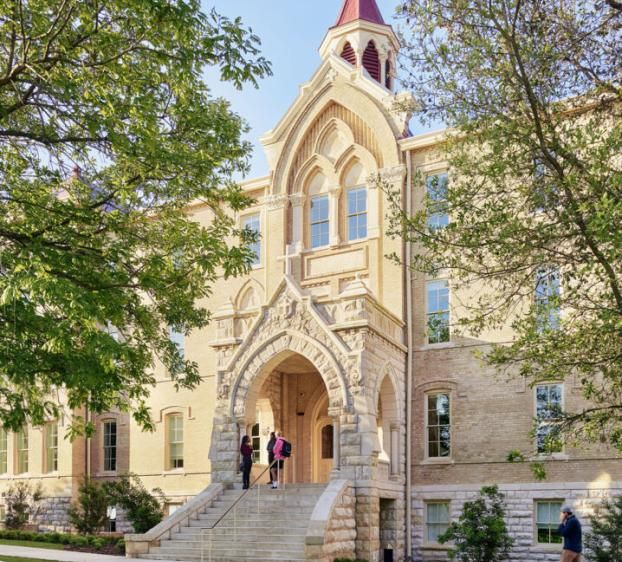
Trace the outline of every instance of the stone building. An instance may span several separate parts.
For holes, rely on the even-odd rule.
[[[602,497],[621,492],[622,462],[605,446],[586,450],[567,449],[544,457],[528,434],[538,409],[557,402],[572,410],[583,405],[577,383],[555,380],[531,389],[522,380],[499,381],[474,357],[474,351],[512,337],[509,328],[469,340],[451,334],[461,296],[452,293],[451,278],[431,279],[413,274],[385,257],[394,253],[407,262],[407,251],[417,251],[387,236],[388,197],[372,178],[379,176],[402,195],[403,204],[414,211],[421,208],[429,182],[447,182],[447,167],[439,147],[443,132],[414,136],[409,133],[408,94],[395,91],[394,76],[399,40],[372,0],[345,0],[335,25],[329,29],[320,47],[321,64],[283,117],[262,139],[270,166],[270,176],[245,182],[242,188],[255,203],[238,216],[239,224],[260,232],[254,267],[248,277],[218,282],[207,307],[215,313],[211,325],[186,337],[172,334],[189,358],[198,362],[203,382],[197,390],[177,392],[161,365],[150,402],[157,431],[145,434],[125,414],[113,413],[96,417],[97,432],[94,438],[68,443],[63,419],[16,435],[0,433],[0,486],[20,479],[43,483],[48,503],[41,522],[54,527],[67,526],[66,508],[83,473],[105,480],[129,471],[139,475],[147,488],[163,488],[170,517],[148,535],[132,537],[131,552],[157,558],[164,557],[166,541],[183,554],[184,530],[238,481],[240,436],[249,434],[256,452],[255,477],[266,468],[269,433],[277,429],[292,443],[294,454],[285,464],[284,479],[293,494],[312,488],[318,492],[302,535],[303,555],[285,554],[270,559],[333,560],[337,555],[376,561],[385,559],[446,560],[446,549],[435,540],[483,484],[497,483],[508,498],[509,527],[516,540],[513,560],[558,560],[560,546],[549,529],[556,525],[561,502],[574,502],[580,515],[587,515]],[[527,465],[505,463],[509,450],[531,451],[547,465],[548,480],[536,484]],[[210,221],[210,209],[198,203],[187,210],[196,221]],[[450,219],[440,213],[429,218],[441,226]],[[191,549],[179,559],[204,559]],[[213,560],[237,560],[233,554]]]

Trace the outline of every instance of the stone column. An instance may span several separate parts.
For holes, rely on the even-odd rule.
[[[231,483],[237,481],[237,470],[239,462],[239,430],[238,421],[230,416],[222,415],[215,415],[212,433],[212,444],[210,450],[209,457],[211,461],[212,482]]]
[[[303,249],[304,241],[304,211],[305,195],[302,193],[296,193],[289,196],[292,207],[292,237],[291,242],[292,248],[297,255]]]
[[[380,562],[380,503],[377,488],[360,487],[356,489],[356,507],[355,512],[357,536],[355,541],[356,553],[356,558],[376,562]]]
[[[329,189],[329,242],[330,246],[338,246],[340,242],[339,225],[340,227],[339,214],[339,201],[341,190],[339,186]]]
[[[393,421],[390,426],[390,475],[393,476],[399,475],[400,469],[400,454],[399,437],[401,429],[399,424]]]

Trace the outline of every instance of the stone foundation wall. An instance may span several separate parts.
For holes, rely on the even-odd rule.
[[[39,511],[33,522],[38,525],[40,531],[51,532],[72,532],[73,530],[69,519],[68,510],[71,505],[72,497],[50,497],[42,500],[39,506]],[[116,533],[129,533],[133,532],[133,528],[122,509],[117,509],[116,518]]]
[[[589,518],[594,512],[595,508],[608,498],[622,495],[622,482],[607,482],[601,481],[592,483],[538,483],[499,485],[500,491],[505,494],[508,530],[515,541],[510,557],[511,561],[530,562],[539,561],[558,562],[562,545],[546,545],[538,544],[536,538],[536,501],[557,501],[571,504],[582,524],[584,536],[590,529]],[[479,488],[475,487],[443,486],[416,487],[413,496],[413,562],[435,562],[448,560],[446,548],[440,545],[425,543],[425,501],[450,501],[450,517],[452,521],[457,520],[462,510],[463,503],[476,498]]]

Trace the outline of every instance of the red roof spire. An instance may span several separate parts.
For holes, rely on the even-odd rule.
[[[378,24],[384,25],[385,23],[375,0],[344,0],[344,3],[336,23],[335,26],[340,26],[356,20],[363,20]]]

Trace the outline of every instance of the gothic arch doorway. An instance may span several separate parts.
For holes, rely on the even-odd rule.
[[[272,431],[280,431],[292,445],[292,457],[286,461],[284,473],[286,481],[292,483],[316,483],[329,481],[333,463],[333,421],[328,415],[328,392],[321,375],[311,362],[300,354],[291,353],[284,356],[281,361],[270,367],[270,372],[254,381],[246,399],[246,424],[240,429],[251,437],[255,448],[260,448],[253,471],[257,476],[267,465],[267,456],[266,447]]]

